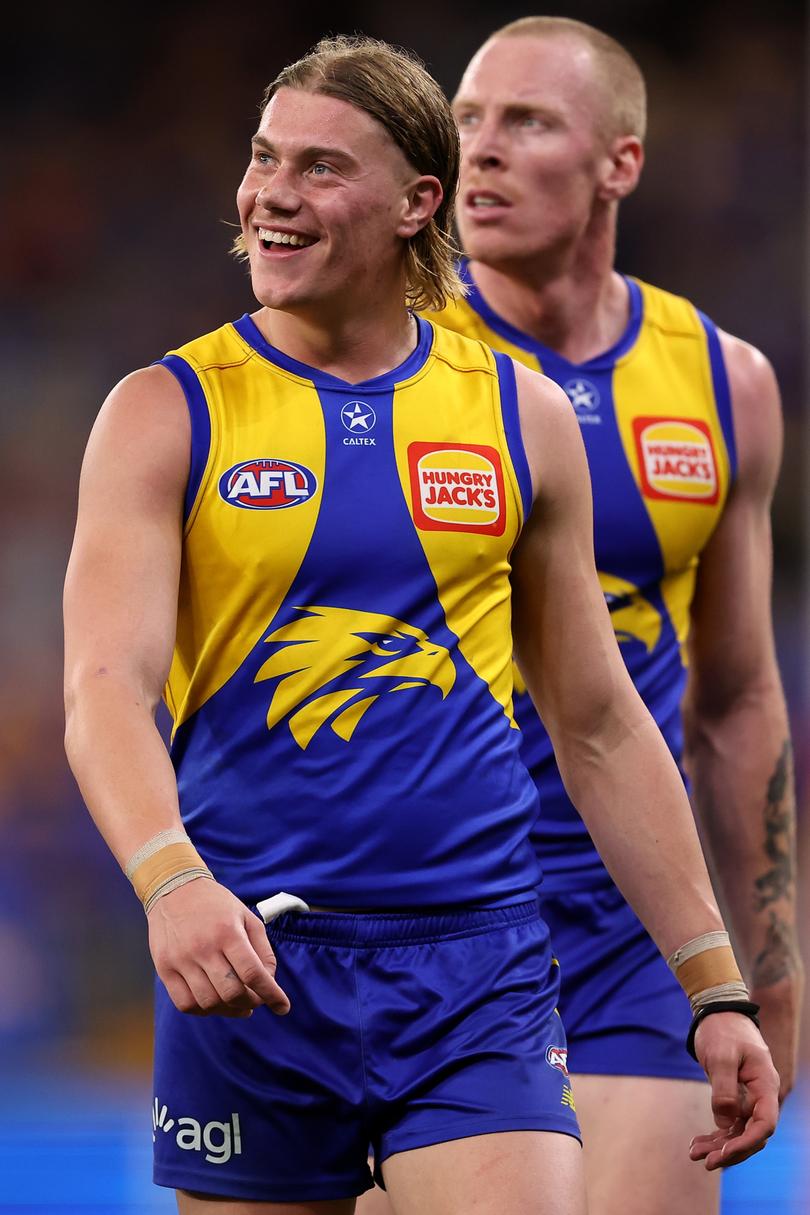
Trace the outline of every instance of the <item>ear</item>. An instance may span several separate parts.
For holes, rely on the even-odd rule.
[[[635,136],[623,136],[615,139],[607,151],[604,161],[598,193],[604,201],[620,200],[628,196],[637,186],[644,160],[644,152],[642,142]]]
[[[396,230],[396,235],[408,239],[412,237],[429,223],[443,199],[443,190],[438,178],[431,176],[420,176],[409,185],[403,201],[399,224]]]

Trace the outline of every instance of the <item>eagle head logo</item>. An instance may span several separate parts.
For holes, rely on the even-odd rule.
[[[634,643],[642,645],[647,653],[652,653],[659,641],[662,627],[661,615],[651,602],[641,595],[634,584],[613,575],[600,572],[599,577],[618,644],[624,647]],[[513,681],[515,694],[525,694],[528,689],[519,668],[513,662]]]
[[[274,651],[259,670],[254,681],[276,680],[266,721],[270,729],[286,718],[295,741],[305,750],[321,727],[328,724],[336,735],[348,742],[362,717],[382,695],[437,689],[444,700],[455,682],[455,669],[448,649],[431,641],[421,629],[384,615],[328,606],[295,607],[299,615],[264,638]]]
[[[642,596],[639,589],[632,583],[613,575],[600,572],[599,576],[618,643],[624,646],[634,642],[643,645],[647,653],[652,653],[659,641],[662,627],[661,615],[651,602]]]

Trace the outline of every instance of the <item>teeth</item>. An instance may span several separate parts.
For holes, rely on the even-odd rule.
[[[299,236],[295,234],[285,233],[259,228],[258,231],[258,236],[261,241],[280,245],[290,245],[294,247],[305,247],[315,242],[314,238]]]
[[[490,197],[475,196],[473,200],[473,205],[477,207],[491,207],[501,205],[500,200],[489,198]]]

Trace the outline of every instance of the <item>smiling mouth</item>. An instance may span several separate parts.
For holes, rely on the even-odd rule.
[[[262,228],[258,228],[257,233],[260,244],[266,250],[289,248],[299,249],[308,247],[316,243],[318,238],[304,235]]]

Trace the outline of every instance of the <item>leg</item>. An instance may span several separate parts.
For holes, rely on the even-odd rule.
[[[232,1200],[212,1195],[196,1194],[186,1191],[177,1191],[178,1215],[353,1215],[355,1207],[355,1200],[318,1201],[309,1203],[278,1203]]]
[[[357,1215],[393,1215],[392,1208],[386,1192],[376,1184],[373,1189],[369,1190],[358,1198],[356,1210]],[[373,1161],[369,1160],[369,1167],[373,1170]]]
[[[382,1168],[394,1215],[505,1215],[587,1215],[581,1145],[574,1137],[559,1133],[519,1131],[476,1136],[397,1153],[384,1161]]]
[[[583,1138],[585,1171],[590,1215],[715,1215],[719,1212],[720,1173],[710,1173],[688,1158],[689,1143],[694,1134],[713,1126],[708,1085],[697,1081],[628,1076],[575,1075],[572,1081]]]

